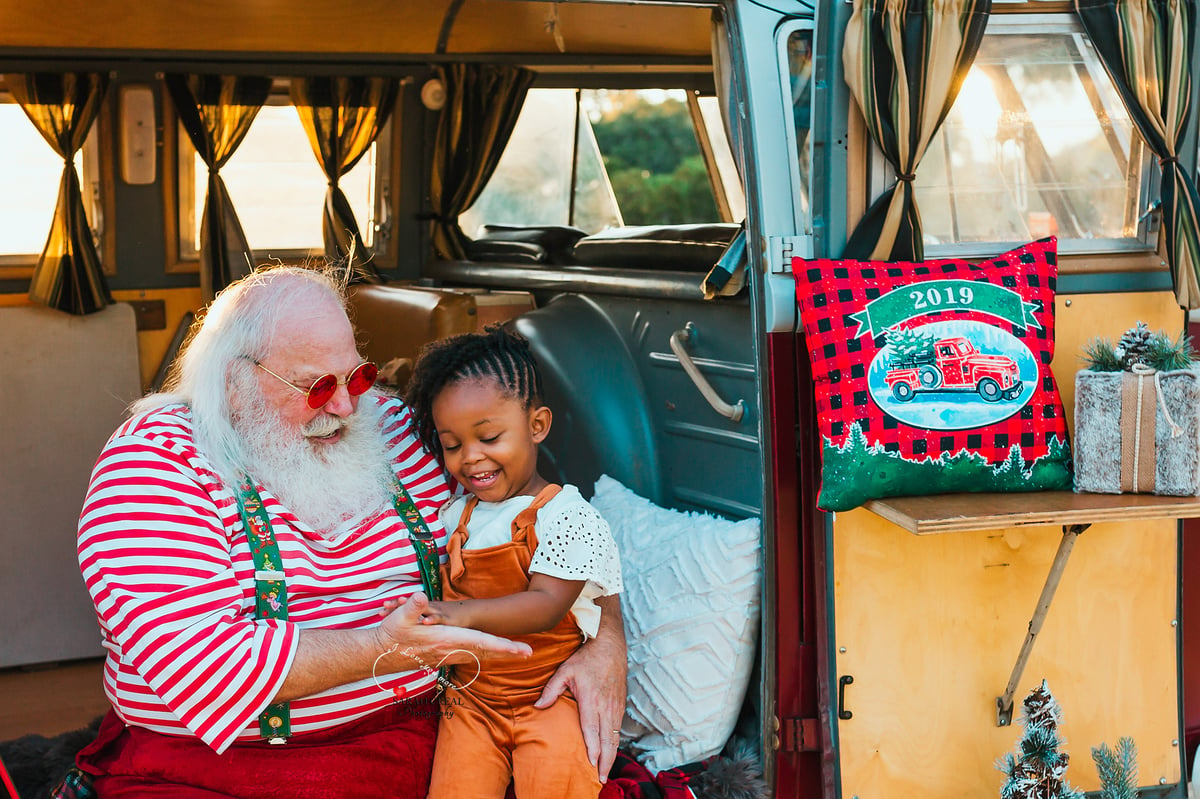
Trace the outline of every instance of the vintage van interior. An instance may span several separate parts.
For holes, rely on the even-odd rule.
[[[139,3],[135,14],[117,0],[0,0],[0,306],[0,505],[10,517],[0,529],[0,695],[39,696],[38,702],[0,702],[0,741],[27,732],[55,733],[86,723],[99,695],[95,620],[75,563],[75,521],[95,456],[132,398],[159,384],[210,284],[247,266],[231,226],[210,223],[232,205],[255,263],[344,256],[351,219],[363,237],[353,303],[365,353],[402,380],[422,341],[506,319],[530,339],[543,361],[556,422],[545,453],[548,472],[588,489],[604,473],[663,507],[762,521],[761,614],[755,664],[735,735],[757,749],[776,795],[969,796],[998,779],[992,763],[1012,742],[989,714],[995,686],[972,671],[1006,667],[1010,652],[985,630],[1022,633],[1030,619],[1021,601],[978,602],[981,555],[1002,540],[981,529],[957,536],[913,536],[865,510],[826,515],[816,510],[819,464],[813,395],[797,324],[791,256],[840,257],[858,219],[899,178],[874,145],[843,77],[842,46],[853,3],[836,0],[620,3],[519,0],[212,0],[206,4]],[[1068,410],[1078,355],[1088,338],[1143,322],[1174,332],[1185,325],[1160,248],[1159,171],[1068,1],[995,1],[980,49],[958,99],[911,180],[922,220],[925,257],[982,257],[1055,232],[1060,237],[1055,372]],[[1045,670],[1087,700],[1096,730],[1137,722],[1143,772],[1173,798],[1186,790],[1180,727],[1200,731],[1200,697],[1179,688],[1200,662],[1200,639],[1131,612],[1093,620],[1092,590],[1063,584],[1059,602],[1075,602],[1080,620],[1058,634]],[[50,231],[64,165],[18,106],[26,76],[67,71],[90,75],[107,89],[76,161],[90,237],[116,304],[81,317],[31,303],[31,278]],[[294,107],[317,107],[334,79],[347,78],[391,111],[356,166],[338,180],[346,202],[332,195]],[[1141,546],[1118,576],[1162,591],[1163,614],[1175,612],[1178,550],[1195,561],[1200,547],[1179,547],[1175,519],[1110,526],[1107,558],[1135,539]],[[263,107],[211,187],[188,91]],[[1142,659],[1130,683],[1166,688],[1150,698],[1078,671],[1076,656],[1116,642],[1132,652],[1152,637],[1169,656]],[[1038,551],[1058,530],[1005,541],[1004,565],[1031,604],[1045,572]],[[1193,115],[1178,160],[1195,174],[1197,124]],[[634,137],[621,119],[640,114],[656,139]],[[92,669],[77,691],[58,678],[81,663]],[[929,662],[953,676],[931,686]],[[837,694],[852,675],[851,712]],[[938,591],[906,581],[933,574]]]
[[[346,4],[312,0],[252,4],[223,0],[198,8],[146,3],[134,25],[115,3],[68,0],[40,9],[0,0],[0,125],[38,156],[0,166],[30,191],[0,198],[0,214],[11,221],[0,240],[0,349],[9,386],[0,405],[6,460],[0,498],[18,517],[5,527],[4,605],[27,609],[0,619],[0,678],[102,654],[73,553],[74,521],[94,458],[130,398],[160,385],[209,284],[201,275],[210,182],[168,85],[172,75],[236,75],[239,86],[267,81],[267,99],[244,141],[220,171],[256,262],[321,259],[327,184],[298,123],[292,101],[325,77],[383,77],[395,107],[363,159],[340,183],[362,236],[359,263],[368,279],[353,290],[353,304],[365,353],[381,364],[414,355],[423,341],[511,317],[542,358],[555,425],[544,456],[549,476],[590,487],[604,473],[661,506],[739,519],[762,516],[764,504],[760,349],[747,290],[705,301],[700,283],[722,255],[736,267],[740,249],[729,250],[745,216],[745,199],[720,117],[712,59],[714,9],[694,6],[432,0]],[[29,304],[30,276],[46,241],[63,162],[25,121],[12,85],[23,74],[68,71],[100,74],[108,83],[101,108],[79,156],[83,203],[116,309],[75,317]],[[469,129],[462,150],[444,154],[437,126],[451,80],[494,82],[454,120]],[[761,747],[770,686],[757,664],[736,736]],[[621,109],[665,119],[660,139],[630,145],[615,118]],[[432,165],[440,158],[460,159],[467,174],[439,200],[431,191]],[[483,131],[518,109],[503,93],[530,86],[507,148]],[[52,734],[88,721],[48,728],[37,713],[14,719],[0,740],[31,731]],[[664,161],[657,175],[618,167],[640,145],[640,155]]]

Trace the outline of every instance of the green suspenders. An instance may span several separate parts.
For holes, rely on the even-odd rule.
[[[269,519],[253,481],[244,479],[238,494],[239,510],[254,561],[255,596],[255,619],[287,619],[287,592],[282,561]],[[416,556],[424,590],[431,599],[441,599],[439,564],[436,541],[407,490],[396,479],[393,483],[393,503],[397,513],[406,525]],[[285,743],[290,735],[290,711],[288,702],[270,704],[259,716],[259,726],[262,737],[275,745]]]
[[[442,597],[440,577],[440,563],[437,551],[437,545],[424,519],[405,488],[398,480],[393,480],[393,502],[396,512],[405,523],[416,555],[424,589],[429,599],[439,601]]]
[[[255,594],[255,619],[287,619],[287,592],[282,562],[269,519],[253,481],[247,479],[242,482],[238,497],[239,509],[254,562]],[[261,736],[271,743],[285,743],[290,733],[290,715],[288,702],[270,704],[258,717]]]

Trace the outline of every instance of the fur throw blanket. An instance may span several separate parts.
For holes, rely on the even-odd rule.
[[[76,753],[95,738],[102,717],[97,717],[88,727],[67,732],[51,738],[33,734],[0,743],[0,758],[10,775],[21,799],[46,799],[74,764]]]

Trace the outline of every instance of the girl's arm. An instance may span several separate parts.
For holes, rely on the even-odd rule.
[[[425,624],[444,624],[471,628],[496,635],[506,636],[531,634],[551,629],[563,619],[579,595],[586,581],[581,580],[566,580],[535,572],[530,575],[529,587],[526,591],[494,598],[430,602],[428,610],[422,615]]]

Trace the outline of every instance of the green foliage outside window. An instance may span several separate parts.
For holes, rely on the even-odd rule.
[[[591,123],[625,224],[638,225],[712,222],[719,219],[708,176],[700,153],[686,105],[678,100],[669,99],[656,103],[640,97],[608,112]]]

